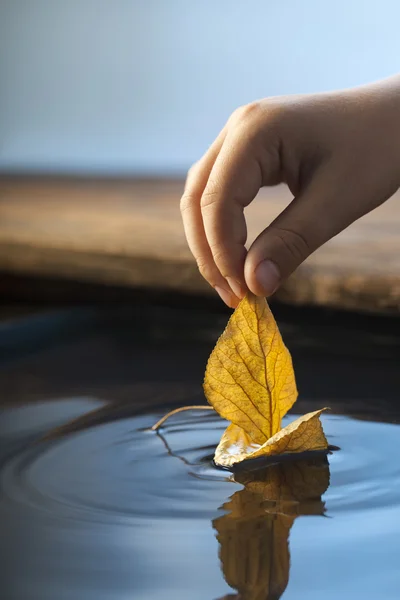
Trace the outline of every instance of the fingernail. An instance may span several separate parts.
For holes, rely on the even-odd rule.
[[[239,281],[229,277],[226,278],[226,279],[234,294],[240,299],[241,299],[245,296],[245,292],[242,287]]]
[[[221,287],[215,286],[214,290],[215,289],[225,304],[231,308],[233,308],[232,298],[232,294]]]
[[[270,260],[263,260],[257,267],[255,271],[256,278],[265,295],[269,296],[273,294],[279,286],[281,278],[279,270],[276,264]]]

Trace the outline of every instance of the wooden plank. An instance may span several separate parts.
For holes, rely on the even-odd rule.
[[[1,176],[0,181],[0,271],[87,281],[117,285],[161,289],[191,293],[210,294],[214,293],[199,275],[185,240],[179,212],[179,200],[184,182],[175,180],[132,180]],[[298,304],[314,304],[379,312],[397,312],[400,307],[400,193],[350,227],[311,256],[286,283],[277,295],[282,301]],[[290,201],[290,195],[284,186],[262,190],[256,200],[246,211],[250,244]]]

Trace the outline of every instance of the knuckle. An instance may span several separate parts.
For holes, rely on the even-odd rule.
[[[259,114],[261,109],[260,102],[256,101],[239,107],[232,113],[230,120],[232,124],[239,124],[253,118]]]
[[[210,249],[212,253],[214,258],[220,258],[223,253],[224,255],[224,249],[221,243],[219,242],[212,242],[214,243],[210,243]]]
[[[221,251],[216,251],[213,255],[214,260],[221,274],[224,278],[228,277],[229,275],[228,269],[226,267],[226,256],[225,252]]]
[[[292,124],[290,117],[293,111],[293,107],[288,103],[277,97],[271,97],[259,101],[255,101],[237,108],[231,115],[228,121],[229,125],[234,127],[247,126],[256,124],[259,125],[261,121],[269,127],[267,128],[280,127],[287,122]]]
[[[261,105],[259,101],[254,101],[243,106],[242,109],[242,116],[243,118],[247,118],[256,116],[260,113],[261,109]]]
[[[226,249],[221,243],[217,242],[209,245],[213,256],[214,261],[217,266],[223,277],[227,277],[229,275],[227,266],[228,264],[228,257]]]
[[[217,203],[221,196],[221,189],[218,185],[213,182],[209,181],[202,195],[200,204],[202,209],[204,209]]]
[[[181,214],[185,213],[186,211],[192,207],[193,203],[194,200],[192,195],[187,193],[184,193],[180,201],[180,210]]]
[[[199,256],[196,260],[197,266],[200,273],[202,277],[206,280],[211,283],[213,282],[212,274],[212,270],[207,263],[204,258],[200,257]]]
[[[239,107],[233,111],[228,120],[228,124],[231,125],[235,125],[241,120],[242,116],[242,111],[243,107],[241,106]]]
[[[296,261],[303,261],[312,251],[311,245],[304,235],[296,231],[289,228],[275,228],[275,235],[281,246],[283,246],[286,252]]]

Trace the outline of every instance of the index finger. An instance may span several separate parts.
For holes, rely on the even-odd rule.
[[[233,308],[239,303],[231,289],[219,271],[215,263],[205,234],[201,212],[200,201],[208,180],[210,172],[223,143],[226,133],[224,128],[221,132],[202,159],[190,169],[181,201],[181,212],[185,233],[189,247],[196,260],[200,273],[216,290],[227,305]]]
[[[201,212],[206,238],[216,266],[221,274],[227,281],[234,292],[239,297],[243,297],[247,289],[244,277],[244,263],[247,252],[245,246],[247,235],[247,229],[244,214],[244,209],[256,196],[262,184],[262,174],[260,165],[252,150],[251,140],[237,133],[228,133],[212,168],[201,199]]]

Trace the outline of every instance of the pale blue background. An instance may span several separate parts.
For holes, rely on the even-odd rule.
[[[333,89],[367,82],[400,71],[400,1],[393,0],[201,0],[0,0],[0,169],[148,173],[181,173],[202,154],[234,108],[251,100],[268,95]]]

